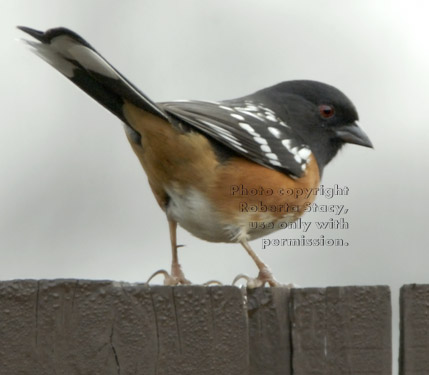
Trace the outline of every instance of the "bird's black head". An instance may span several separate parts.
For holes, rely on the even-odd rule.
[[[270,97],[270,101],[275,102],[276,110],[283,112],[288,125],[292,127],[310,147],[318,162],[320,170],[331,160],[345,143],[351,143],[367,147],[373,147],[369,137],[357,126],[358,115],[354,105],[343,93],[334,87],[320,82],[305,80],[297,80],[284,82],[277,85],[261,91],[257,94]]]

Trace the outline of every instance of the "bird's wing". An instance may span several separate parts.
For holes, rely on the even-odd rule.
[[[263,104],[254,102],[250,100],[240,101],[232,101],[215,102],[195,101],[179,101],[158,103],[166,112],[174,116],[247,158],[261,165],[298,177],[302,176],[308,162],[311,151],[298,134],[272,110]]]

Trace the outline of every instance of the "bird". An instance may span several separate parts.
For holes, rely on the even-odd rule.
[[[315,195],[275,194],[283,189],[294,191],[318,188],[325,167],[346,143],[373,148],[371,141],[359,125],[357,110],[351,100],[337,88],[319,81],[307,80],[292,80],[279,83],[238,98],[218,101],[186,100],[154,102],[115,68],[83,38],[75,32],[65,27],[55,27],[44,32],[18,25],[20,30],[30,35],[33,39],[25,40],[35,53],[122,121],[127,138],[147,176],[149,185],[158,204],[165,214],[168,222],[172,254],[171,271],[159,270],[152,276],[163,273],[165,285],[190,284],[178,260],[177,224],[200,239],[211,242],[240,243],[256,264],[259,272],[256,278],[246,277],[250,288],[268,285],[274,287],[280,285],[269,268],[249,245],[249,241],[266,236],[280,228],[280,222],[293,223],[304,213],[304,207],[313,202]]]

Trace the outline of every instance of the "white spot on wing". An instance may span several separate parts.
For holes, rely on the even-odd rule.
[[[239,126],[243,129],[250,133],[250,134],[254,136],[258,136],[259,134],[256,133],[253,127],[252,128],[249,124],[245,123],[241,123],[243,122],[239,123]]]
[[[279,161],[270,159],[269,162],[271,164],[275,166],[279,166],[280,168],[281,164]]]
[[[279,130],[276,128],[272,127],[268,127],[268,131],[277,138],[280,138],[281,134],[280,130]]]
[[[234,111],[232,108],[225,106],[220,105],[219,108],[229,111]]]
[[[277,118],[271,114],[270,113],[266,113],[265,115],[266,119],[268,119],[270,121],[274,122],[278,122]]]
[[[298,151],[299,156],[300,156],[302,159],[307,160],[311,153],[311,150],[307,148],[303,148]]]
[[[302,160],[298,153],[298,147],[295,146],[295,147],[289,149],[289,150],[294,156],[295,161],[299,162],[297,163],[302,163]]]
[[[267,139],[265,139],[261,137],[256,136],[255,138],[254,136],[254,140],[258,143],[264,145],[264,144],[266,145],[268,144],[266,140]]]
[[[267,153],[271,152],[271,150],[270,146],[266,145],[261,145],[260,147],[262,151]]]
[[[270,159],[274,160],[278,160],[278,156],[276,154],[272,153],[267,153],[266,156],[267,157]]]
[[[288,151],[292,152],[291,145],[291,141],[287,139],[285,139],[281,141],[282,145],[286,148],[288,149]]]
[[[230,115],[230,116],[238,120],[243,121],[246,119],[242,116],[238,114],[233,113],[231,114]]]
[[[311,152],[309,149],[304,147],[300,149],[299,150],[297,146],[291,148],[291,141],[287,139],[285,139],[281,141],[282,145],[292,154],[296,162],[301,164],[303,161],[307,162],[307,159]]]

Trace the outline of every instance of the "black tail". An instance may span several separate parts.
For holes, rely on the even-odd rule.
[[[56,28],[43,32],[26,27],[19,26],[18,28],[27,33],[40,42],[26,41],[30,46],[34,48],[34,52],[73,82],[89,95],[126,123],[122,110],[124,99],[147,111],[168,121],[171,121],[166,112],[158,106],[140,91],[111,65],[87,42],[77,34],[66,28]]]

